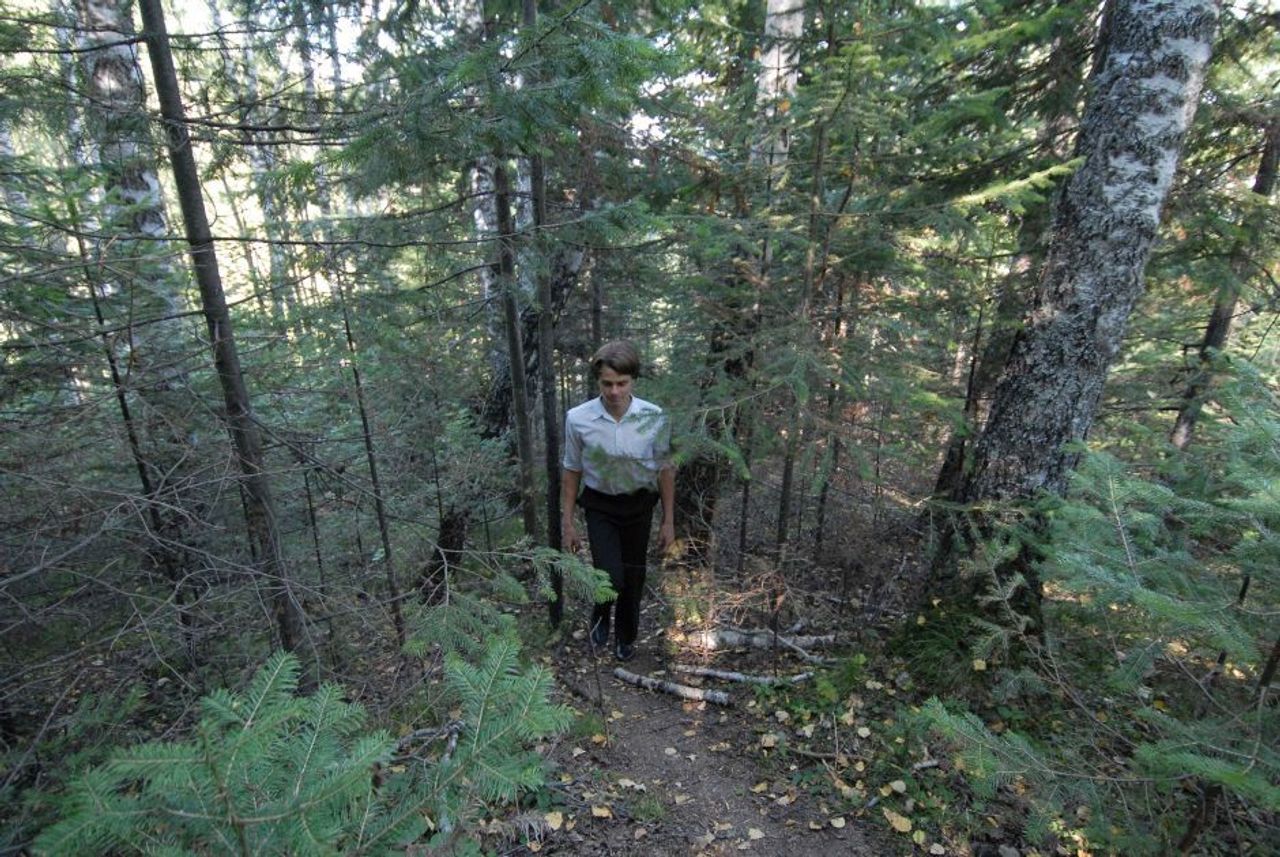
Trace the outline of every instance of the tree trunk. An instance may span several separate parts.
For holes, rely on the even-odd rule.
[[[988,422],[976,447],[972,469],[956,491],[956,499],[969,504],[1027,500],[1042,492],[1063,493],[1099,405],[1107,371],[1120,346],[1129,314],[1142,291],[1142,278],[1183,143],[1195,111],[1210,51],[1219,8],[1214,0],[1181,0],[1165,3],[1117,0],[1111,17],[1106,52],[1089,97],[1076,149],[1084,162],[1056,197],[1049,250],[1031,310],[997,385]],[[1029,579],[1023,606],[1034,614],[1038,611],[1039,582]],[[948,561],[934,572],[949,578],[955,570]]]
[[[789,104],[798,78],[798,42],[804,23],[804,4],[798,0],[767,0],[762,54],[757,82],[756,133],[747,156],[754,170],[759,171],[767,210],[774,188],[785,172],[790,144]],[[744,383],[754,362],[752,336],[759,323],[759,297],[765,288],[773,248],[767,234],[757,247],[742,248],[738,269],[722,284],[727,293],[710,334],[706,364],[708,371],[702,384],[704,396],[720,376],[736,383]],[[718,495],[732,474],[728,460],[719,451],[700,452],[677,471],[675,527],[687,561],[704,566],[713,563],[713,531]],[[704,428],[712,441],[723,441],[727,432],[739,440],[749,418],[744,409],[738,408],[733,420],[725,422],[718,409],[711,408]],[[751,212],[744,198],[736,215],[745,222]]]
[[[406,642],[406,629],[401,607],[401,598],[397,581],[388,521],[378,469],[371,428],[358,361],[357,349],[352,331],[344,286],[340,281],[337,285],[337,295],[341,309],[344,332],[350,358],[352,375],[373,496],[377,521],[383,550],[383,563],[387,585],[388,602],[391,612],[398,650],[403,650]]]
[[[537,540],[537,516],[532,441],[527,389],[523,340],[516,292],[514,234],[511,210],[511,193],[506,169],[500,156],[495,159],[494,180],[498,225],[499,276],[502,290],[502,303],[513,398],[515,427],[520,478],[520,492],[525,536]]]
[[[1212,363],[1215,355],[1225,348],[1230,333],[1243,283],[1248,280],[1251,270],[1246,261],[1247,248],[1237,245],[1232,252],[1232,278],[1221,286],[1217,293],[1213,309],[1196,356],[1196,365],[1182,394],[1182,403],[1170,437],[1171,443],[1181,451],[1188,446],[1212,380]],[[1252,191],[1266,200],[1274,190],[1280,150],[1280,121],[1273,120],[1267,129],[1264,146]],[[1244,228],[1249,229],[1249,219],[1245,217]],[[1260,207],[1258,216],[1268,216]]]
[[[561,517],[560,492],[561,467],[559,441],[559,410],[557,405],[554,348],[555,331],[552,311],[553,293],[549,277],[535,267],[538,301],[538,361],[543,423],[547,546],[557,550],[561,547],[560,521]],[[542,231],[547,222],[545,176],[543,157],[535,152],[529,155],[532,207],[533,240],[530,248],[536,259],[543,249]],[[551,579],[553,594],[549,604],[549,618],[553,627],[559,625],[563,614],[563,581],[559,571],[553,571]],[[532,38],[537,22],[537,0],[522,0],[523,26]]]
[[[934,490],[934,497],[952,497],[959,489],[971,456],[970,443],[981,433],[994,387],[1004,368],[1034,290],[1034,273],[1043,257],[1043,234],[1050,209],[1047,204],[1036,204],[1030,207],[1020,222],[1016,241],[1017,255],[1008,273],[998,287],[994,311],[980,312],[973,338],[973,350],[961,424],[952,432]],[[1081,71],[1083,57],[1094,37],[1093,27],[1081,27],[1079,22],[1058,23],[1044,74],[1045,88],[1044,102],[1049,105],[1040,135],[1040,143],[1049,158],[1057,163],[1070,158],[1069,143],[1077,116],[1075,108],[1082,86]],[[984,317],[986,322],[985,342],[983,338]]]
[[[227,424],[242,474],[249,536],[256,549],[261,572],[272,592],[281,645],[288,650],[298,650],[304,641],[305,619],[300,602],[294,594],[282,547],[270,484],[265,470],[261,439],[244,381],[203,200],[199,178],[187,128],[160,0],[140,0],[147,44],[185,226],[186,235],[226,409]]]

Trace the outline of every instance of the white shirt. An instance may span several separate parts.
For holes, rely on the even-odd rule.
[[[628,494],[644,488],[656,489],[658,472],[669,465],[670,432],[667,419],[658,405],[633,396],[627,411],[619,421],[608,413],[601,398],[597,397],[569,410],[565,419],[563,467],[567,470],[581,472],[586,486],[606,494]]]

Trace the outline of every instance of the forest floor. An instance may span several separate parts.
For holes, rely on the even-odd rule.
[[[539,843],[541,853],[587,855],[725,855],[743,852],[787,857],[828,853],[877,855],[897,853],[884,835],[840,814],[830,801],[792,781],[797,767],[762,747],[762,716],[749,688],[728,689],[739,704],[725,707],[638,688],[614,678],[616,662],[611,653],[593,654],[585,638],[567,644],[555,666],[564,686],[573,686],[574,705],[584,712],[584,721],[600,731],[578,730],[552,755],[560,773],[560,791],[567,804],[562,827]],[[639,674],[689,683],[665,670],[666,660],[651,634],[624,669]]]
[[[687,632],[712,625],[708,616],[751,622],[745,601],[708,605],[697,592],[725,592],[724,584],[698,586],[685,576],[668,572],[651,576],[635,658],[623,664],[614,658],[611,645],[597,652],[586,637],[584,616],[566,617],[566,635],[550,659],[565,701],[579,712],[578,726],[551,750],[558,804],[540,838],[528,841],[515,853],[594,855],[724,855],[740,853],[794,857],[823,854],[886,855],[910,852],[916,844],[890,830],[876,805],[881,799],[875,789],[851,793],[836,768],[854,763],[842,754],[806,750],[804,737],[837,725],[805,710],[796,693],[760,691],[752,685],[694,678],[674,671],[675,664],[690,664],[757,675],[792,675],[813,669],[793,653],[738,648],[709,653],[690,646]],[[618,667],[639,675],[728,692],[732,705],[687,700],[624,683],[613,672]],[[753,590],[756,604],[769,582],[758,577],[741,588]],[[856,744],[854,727],[844,730]],[[847,626],[859,619],[848,615]]]

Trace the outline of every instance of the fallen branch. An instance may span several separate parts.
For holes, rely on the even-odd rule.
[[[733,705],[729,696],[726,692],[692,687],[636,674],[619,667],[614,670],[614,676],[623,681],[647,689],[671,694],[684,699],[709,702],[720,705],[727,706]]]
[[[772,648],[776,643],[794,649],[816,648],[835,644],[835,635],[809,636],[782,636],[768,630],[757,630],[713,629],[690,634],[687,638],[690,643],[700,648],[709,649],[746,647],[751,648]]]
[[[809,653],[801,645],[821,646],[833,644],[835,640],[835,635],[789,637],[775,634],[770,631],[744,631],[733,629],[714,629],[694,633],[687,636],[686,640],[695,647],[707,650],[713,650],[729,648],[742,648],[773,649],[775,645],[791,650],[807,663],[820,664],[828,663],[828,659]]]
[[[708,677],[721,680],[764,685],[795,684],[812,678],[813,672],[806,672],[791,676],[760,676],[689,665],[677,664],[672,667],[677,672],[703,677]]]

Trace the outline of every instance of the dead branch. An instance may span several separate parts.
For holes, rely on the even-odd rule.
[[[835,634],[816,636],[812,635],[796,636],[775,635],[771,630],[742,630],[725,628],[696,632],[688,636],[688,642],[700,648],[711,649],[744,647],[751,648],[773,648],[776,642],[789,648],[807,649],[835,645]]]
[[[732,702],[728,694],[722,691],[691,687],[636,674],[619,667],[614,670],[614,676],[622,681],[651,690],[667,693],[685,699],[700,701],[705,701],[724,706],[731,706]]]
[[[673,666],[674,671],[697,676],[714,678],[721,680],[764,685],[795,684],[812,678],[813,672],[806,672],[790,676],[762,676],[681,664],[677,664]]]

